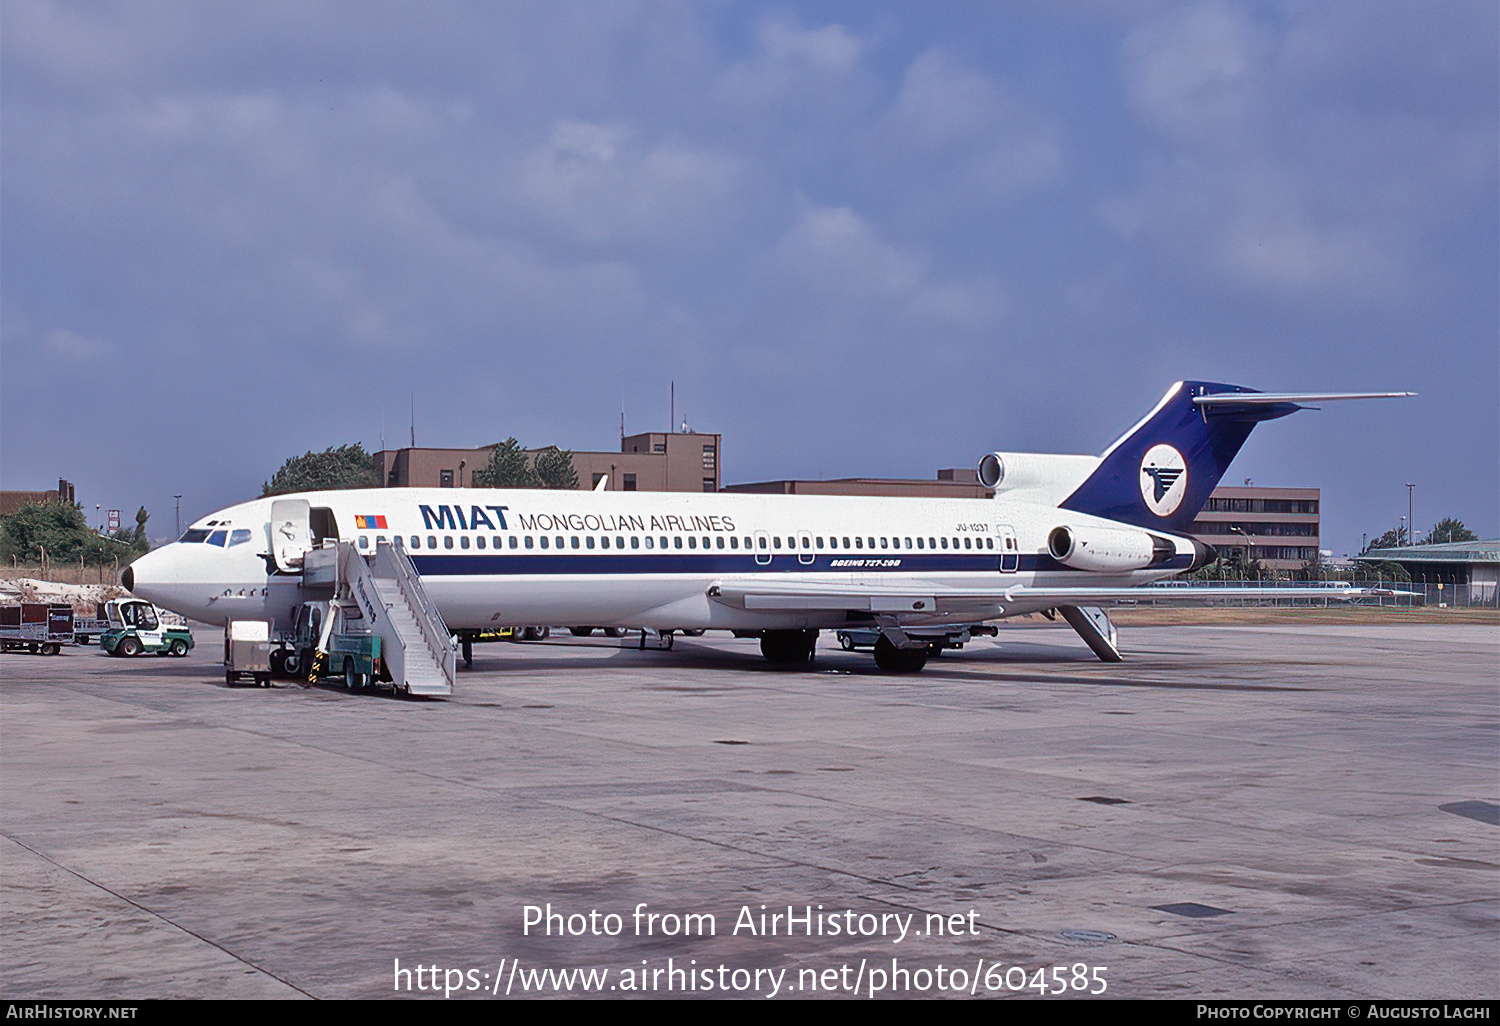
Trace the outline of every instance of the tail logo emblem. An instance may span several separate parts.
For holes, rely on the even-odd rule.
[[[1157,444],[1147,451],[1142,461],[1140,471],[1140,486],[1142,497],[1147,507],[1158,517],[1167,517],[1174,513],[1181,505],[1187,489],[1187,469],[1183,456],[1173,447],[1166,444]]]

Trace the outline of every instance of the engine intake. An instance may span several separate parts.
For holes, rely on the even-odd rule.
[[[1075,569],[1099,572],[1124,572],[1144,568],[1159,561],[1159,549],[1155,539],[1147,532],[1127,529],[1094,527],[1081,529],[1061,524],[1048,534],[1048,552],[1056,561]]]

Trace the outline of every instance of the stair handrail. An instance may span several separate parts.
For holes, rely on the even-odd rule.
[[[420,583],[420,576],[410,558],[402,547],[376,540],[376,569],[387,571],[412,609],[432,658],[447,670],[449,661],[455,659],[453,642],[440,613],[427,597]],[[435,634],[434,623],[440,632]]]

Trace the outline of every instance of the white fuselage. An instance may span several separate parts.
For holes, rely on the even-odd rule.
[[[339,537],[370,553],[381,539],[405,548],[450,630],[529,624],[752,630],[835,627],[851,621],[838,596],[868,591],[972,591],[988,599],[901,612],[900,622],[913,624],[1019,615],[1056,604],[1003,598],[1008,587],[1135,586],[1178,572],[1192,562],[1192,541],[1165,535],[1176,555],[1147,567],[1093,573],[1063,565],[1048,555],[1048,534],[1060,526],[1105,532],[1125,526],[1037,502],[994,500],[417,488],[308,492],[294,497],[332,520]],[[300,576],[272,570],[277,541],[270,497],[234,506],[197,521],[181,539],[137,559],[126,582],[134,593],[194,619],[220,624],[229,619],[270,617],[284,624],[300,597]],[[809,600],[800,608],[751,608],[714,599],[716,594],[770,583],[827,590],[833,597],[825,604]]]

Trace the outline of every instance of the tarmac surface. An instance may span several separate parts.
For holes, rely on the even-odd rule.
[[[54,658],[0,654],[0,990],[5,998],[287,998],[552,996],[575,993],[769,997],[1068,994],[1129,998],[1500,998],[1500,627],[1481,625],[1285,626],[1121,628],[1126,663],[1102,665],[1065,628],[1009,627],[906,678],[878,674],[868,653],[843,654],[826,633],[812,668],[789,672],[764,663],[754,642],[713,635],[642,653],[603,638],[479,646],[451,701],[403,700],[327,687],[226,688],[217,631],[204,627],[189,658],[113,659],[83,647]]]

